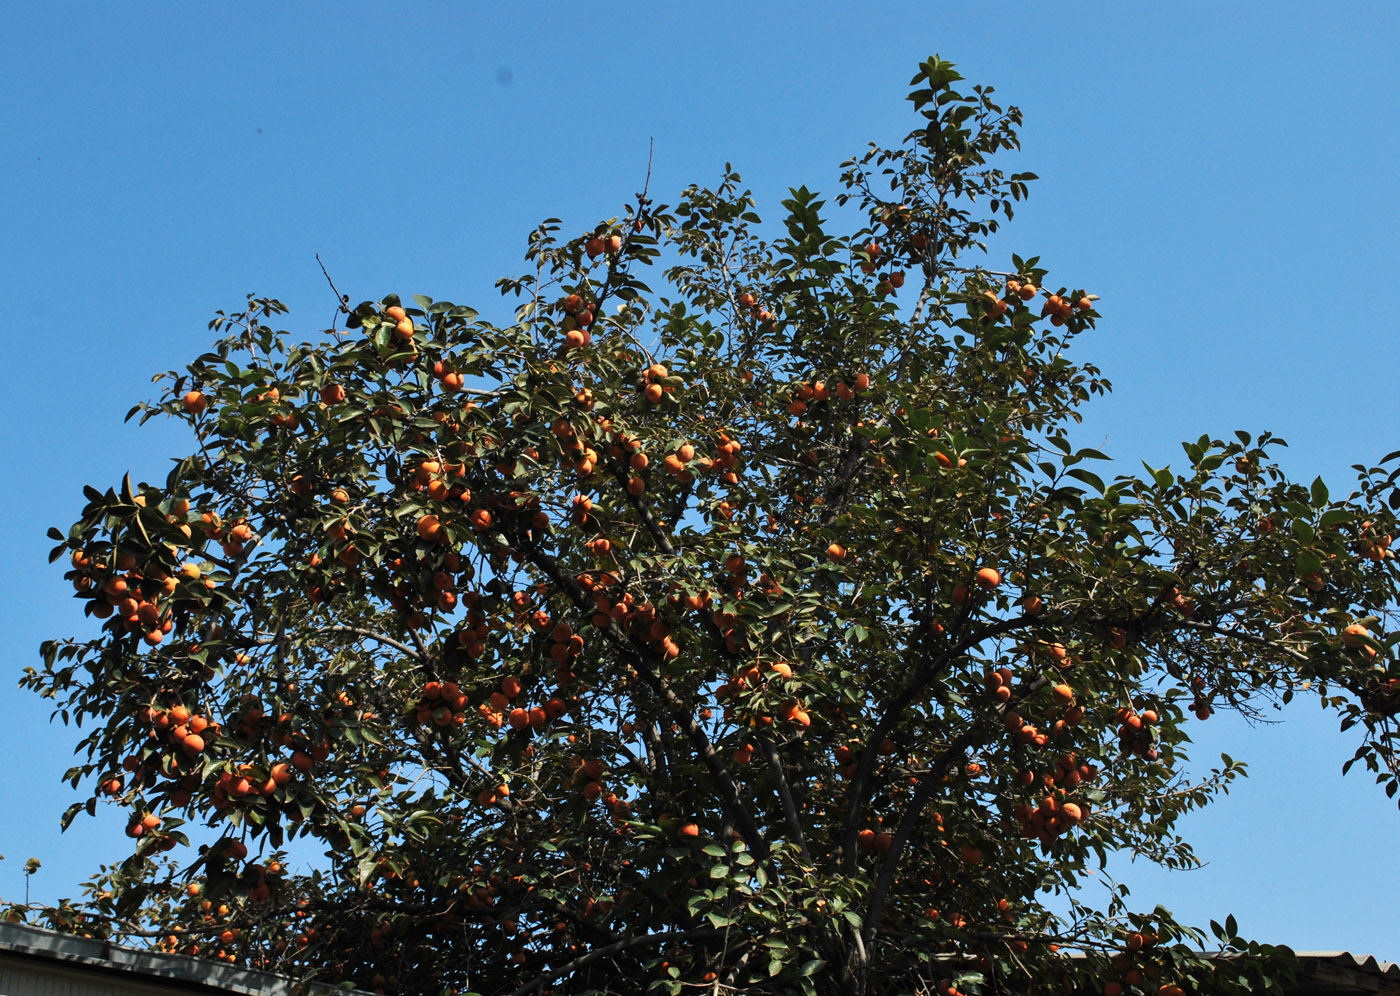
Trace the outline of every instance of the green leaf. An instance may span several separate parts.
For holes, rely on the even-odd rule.
[[[1088,484],[1102,494],[1105,490],[1105,485],[1102,479],[1097,475],[1083,468],[1075,467],[1066,471],[1067,475],[1075,478]]]
[[[1324,530],[1333,528],[1353,521],[1354,515],[1346,508],[1330,508],[1323,512],[1320,518],[1319,525]]]
[[[66,830],[71,824],[76,815],[83,810],[84,804],[80,802],[74,803],[67,807],[60,820],[60,826],[61,830]]]
[[[1152,478],[1154,482],[1160,490],[1166,490],[1170,488],[1176,479],[1168,466],[1159,470],[1155,470],[1149,465],[1143,462],[1144,467]]]
[[[358,878],[359,884],[362,888],[371,880],[377,867],[377,856],[371,853],[360,859],[358,866]]]
[[[1311,550],[1301,550],[1296,557],[1296,568],[1299,575],[1309,575],[1318,573],[1322,570],[1323,562],[1321,555]]]

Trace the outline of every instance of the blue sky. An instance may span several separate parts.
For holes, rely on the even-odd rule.
[[[149,4],[1,3],[8,42],[0,116],[0,284],[9,354],[0,368],[0,546],[12,565],[0,580],[0,854],[0,897],[22,897],[22,860],[39,856],[34,897],[53,901],[126,844],[115,812],[57,835],[57,817],[73,797],[58,781],[78,736],[46,721],[42,702],[12,686],[43,640],[79,625],[58,569],[45,566],[45,527],[68,524],[81,506],[81,483],[159,477],[185,441],[157,421],[139,429],[120,420],[160,370],[184,365],[208,342],[207,318],[255,290],[291,304],[290,327],[308,331],[328,323],[334,303],[313,257],[319,251],[341,289],[356,299],[417,292],[486,307],[496,277],[519,268],[525,232],[547,215],[583,230],[639,190],[654,140],[653,194],[663,201],[734,162],[770,217],[789,185],[833,191],[838,163],[873,139],[894,142],[913,125],[903,94],[917,61],[936,51],[1025,111],[1023,150],[1013,165],[1042,176],[1000,247],[1044,259],[1061,282],[1099,292],[1104,321],[1082,350],[1115,382],[1115,395],[1092,406],[1080,437],[1134,466],[1180,461],[1180,439],[1268,428],[1292,443],[1284,463],[1297,478],[1322,474],[1338,492],[1355,476],[1349,467],[1400,447],[1393,292],[1397,273],[1400,6],[1389,4],[1062,3],[1019,9],[970,3],[746,3]],[[1362,775],[1338,777],[1355,744],[1312,704],[1293,705],[1278,726],[1252,730],[1221,716],[1200,727],[1202,757],[1225,751],[1250,761],[1254,775],[1223,802],[1186,823],[1209,867],[1187,875],[1121,870],[1144,906],[1158,901],[1197,921],[1235,912],[1245,932],[1305,949],[1351,949],[1399,959],[1391,897],[1400,891],[1400,812]]]

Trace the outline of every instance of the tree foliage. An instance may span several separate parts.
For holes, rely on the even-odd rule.
[[[24,681],[88,731],[71,781],[130,812],[131,857],[97,875],[85,901],[45,911],[48,923],[389,993],[989,993],[1061,985],[1162,993],[1269,985],[1276,949],[1239,939],[1232,919],[1207,935],[1116,892],[1096,909],[1080,889],[1115,851],[1182,868],[1196,861],[1176,822],[1227,788],[1244,766],[1229,758],[1193,781],[1185,773],[1188,728],[1220,708],[1254,712],[1307,689],[1360,734],[1356,757],[1394,795],[1400,672],[1389,616],[1396,597],[1393,473],[1365,466],[1346,498],[1284,478],[1270,433],[1187,442],[1182,466],[1131,473],[1070,441],[1081,406],[1110,386],[1076,343],[1100,318],[1095,297],[1028,257],[991,270],[983,242],[1010,218],[1034,176],[1001,169],[1022,119],[935,56],[920,67],[910,95],[919,124],[897,148],[874,147],[844,165],[834,201],[795,188],[771,230],[731,168],[713,189],[693,185],[670,207],[640,193],[622,215],[574,238],[547,220],[528,237],[528,273],[499,283],[515,314],[499,325],[468,307],[421,297],[344,304],[345,324],[302,343],[273,328],[287,309],[266,298],[210,322],[218,341],[131,415],[183,419],[196,442],[162,482],[89,489],[79,521],[52,536],[95,636],[51,641]],[[303,840],[325,860],[297,859]]]

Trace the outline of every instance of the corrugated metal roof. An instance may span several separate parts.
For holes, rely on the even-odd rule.
[[[244,969],[186,955],[168,954],[121,946],[104,941],[54,931],[30,925],[0,920],[0,958],[27,959],[69,969],[78,968],[118,975],[158,985],[175,985],[188,992],[240,994],[244,996],[292,996],[292,980],[274,974]],[[363,992],[339,990],[350,994]]]
[[[1388,996],[1400,996],[1400,966],[1392,962],[1382,962],[1370,955],[1357,955],[1344,951],[1316,951],[1312,952],[1295,952],[1298,960],[1297,982],[1294,988],[1298,994],[1329,993],[1384,994]]]
[[[185,955],[161,953],[131,948],[24,924],[0,921],[0,959],[29,959],[70,970],[77,968],[118,975],[158,986],[177,986],[187,992],[238,994],[242,996],[292,996],[292,981],[282,976],[230,966]],[[1400,995],[1400,964],[1344,951],[1298,951],[1298,983],[1293,991],[1303,993],[1379,993]],[[359,990],[338,990],[348,996],[368,996]]]
[[[1400,980],[1400,964],[1393,962],[1383,962],[1370,955],[1357,955],[1344,951],[1321,951],[1315,952],[1303,951],[1294,953],[1300,960],[1313,961],[1326,961],[1357,968],[1364,971]]]
[[[1381,961],[1370,955],[1357,955],[1344,951],[1294,951],[1296,961],[1293,966],[1296,979],[1285,991],[1296,996],[1322,996],[1328,994],[1378,994],[1382,996],[1400,996],[1400,966],[1393,962]],[[1225,952],[1203,952],[1208,957],[1229,959],[1239,955]],[[1082,951],[1064,952],[1071,959],[1089,957]]]

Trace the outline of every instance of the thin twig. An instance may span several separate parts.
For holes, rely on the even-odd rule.
[[[676,940],[685,941],[707,936],[719,936],[723,934],[721,930],[707,928],[693,931],[671,931],[637,935],[592,950],[557,968],[549,969],[531,981],[513,991],[509,996],[523,996],[540,990],[552,979],[568,975],[593,962],[632,948]]]
[[[327,281],[338,301],[337,316],[333,317],[332,332],[335,329],[339,314],[349,314],[348,302],[349,297],[340,293],[335,285],[318,253],[315,257]]]
[[[340,633],[356,635],[377,641],[400,651],[421,662],[426,661],[426,653],[421,654],[413,648],[390,637],[365,628],[342,625],[330,625],[309,629],[309,633]],[[253,638],[249,643],[256,646],[267,646],[279,643],[286,637],[270,636]]]

